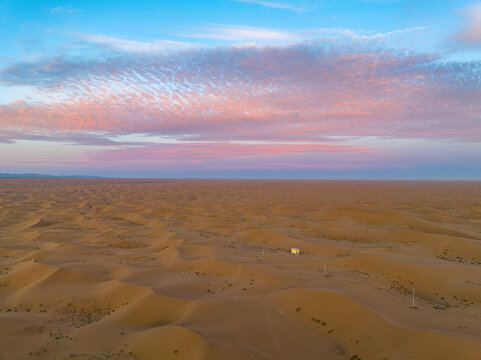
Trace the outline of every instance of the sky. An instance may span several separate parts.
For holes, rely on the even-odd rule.
[[[0,173],[80,174],[114,177],[378,179],[481,179],[481,1],[445,0],[318,0],[292,1],[284,0],[126,1],[0,0]]]

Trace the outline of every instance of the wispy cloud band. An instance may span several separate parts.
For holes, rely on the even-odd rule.
[[[303,139],[329,135],[455,138],[480,139],[479,119],[481,106],[476,100],[481,95],[480,63],[443,62],[431,55],[378,51],[353,47],[325,48],[322,44],[303,43],[289,46],[230,46],[211,49],[192,49],[161,56],[132,53],[101,59],[77,61],[68,57],[59,57],[30,62],[19,62],[2,70],[0,77],[4,84],[33,86],[39,90],[37,96],[0,106],[0,124],[2,128],[22,131],[39,130],[109,132],[113,134],[152,133],[226,139]]]
[[[265,1],[259,0],[232,0],[236,2],[247,3],[258,5],[269,8],[280,9],[285,10],[289,10],[297,12],[302,12],[307,11],[307,8],[303,7],[295,6],[290,4],[278,2]]]

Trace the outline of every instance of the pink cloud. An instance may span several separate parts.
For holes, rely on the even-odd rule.
[[[20,101],[0,106],[0,125],[3,130],[25,134],[42,132],[49,135],[88,133],[105,136],[139,133],[188,136],[193,140],[323,141],[327,136],[382,136],[398,138],[432,138],[448,140],[478,141],[481,137],[479,124],[481,88],[479,77],[475,76],[480,67],[476,64],[444,63],[429,55],[377,51],[351,47],[325,48],[319,44],[303,43],[289,46],[234,46],[209,49],[179,51],[164,55],[125,54],[95,62],[71,60],[64,57],[30,63],[17,63],[3,70],[0,76],[5,83],[30,85],[38,89],[37,94]]]
[[[470,5],[464,9],[461,13],[464,19],[464,23],[462,27],[459,32],[454,35],[453,38],[459,41],[469,44],[473,45],[477,44],[481,44],[481,2],[477,2]]]
[[[365,159],[373,159],[375,155],[372,149],[366,147],[351,145],[319,144],[303,144],[281,143],[272,144],[260,143],[212,143],[172,143],[116,149],[94,150],[85,151],[77,160],[79,166],[86,164],[108,168],[116,168],[120,166],[134,167],[140,169],[155,169],[159,168],[167,170],[183,169],[224,170],[261,169],[268,170],[297,169],[333,169],[362,168],[367,166]]]
[[[113,150],[101,150],[90,153],[97,161],[123,161],[143,159],[167,159],[171,158],[176,159],[205,159],[218,158],[221,153],[223,159],[234,159],[254,157],[261,157],[290,156],[302,153],[343,152],[362,154],[369,154],[373,151],[365,147],[350,145],[314,144],[250,144],[228,143],[178,143],[174,144],[167,144],[146,146]]]

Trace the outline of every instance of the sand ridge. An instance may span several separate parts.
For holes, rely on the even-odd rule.
[[[481,182],[303,181],[57,179],[0,179],[0,359],[352,359],[481,359]],[[301,255],[290,255],[290,247],[301,248]],[[412,289],[415,288],[415,308],[411,308]]]

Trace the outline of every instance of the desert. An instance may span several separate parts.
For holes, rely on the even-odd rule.
[[[0,186],[0,359],[424,359],[481,359],[481,186],[480,182],[239,180],[61,179],[1,179]],[[300,255],[290,254],[293,247],[300,249]]]

